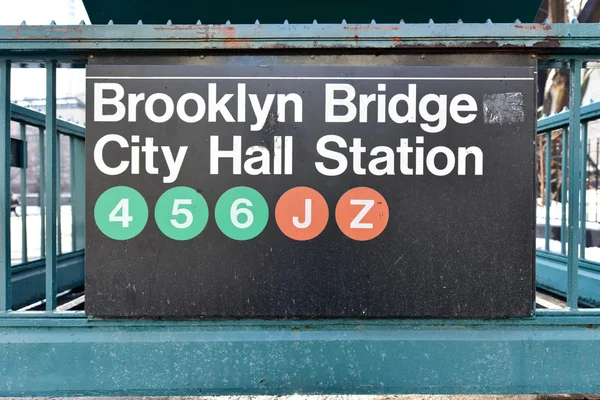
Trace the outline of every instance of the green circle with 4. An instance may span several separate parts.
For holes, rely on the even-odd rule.
[[[206,201],[202,195],[192,188],[180,186],[172,188],[163,193],[158,200],[155,207],[155,220],[160,230],[168,237],[172,239],[182,241],[191,239],[197,236],[203,231],[207,224],[209,216],[208,206]]]
[[[144,228],[147,222],[148,216],[148,208],[145,200],[141,194],[136,190],[132,188],[124,186],[117,186],[106,190],[97,200],[94,209],[94,217],[97,227],[108,237],[115,240],[128,240],[138,235]]]
[[[227,236],[235,240],[242,241],[252,239],[261,233],[264,229],[267,223],[269,215],[269,210],[267,202],[259,192],[249,187],[239,186],[230,189],[223,193],[217,202],[215,209],[215,220],[221,231]]]

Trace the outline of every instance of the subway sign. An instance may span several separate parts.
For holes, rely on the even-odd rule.
[[[456,56],[432,55],[426,61],[416,56],[397,66],[386,56],[364,65],[323,56],[319,63],[272,58],[249,57],[243,64],[225,56],[204,65],[197,59],[175,64],[96,57],[87,69],[87,189],[86,312],[92,318],[496,318],[532,316],[534,300],[533,232],[535,103],[535,63],[524,55],[489,56],[479,65],[458,65]]]

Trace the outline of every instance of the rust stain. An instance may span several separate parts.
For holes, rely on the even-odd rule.
[[[283,43],[276,43],[274,44],[265,46],[265,48],[275,49],[286,48],[290,47]]]
[[[78,26],[72,27],[59,27],[53,26],[47,27],[46,26],[45,31],[50,32],[67,32],[65,33],[72,32],[83,32],[84,25],[78,25]]]
[[[155,30],[160,31],[183,31],[198,30],[202,29],[203,30],[207,27],[204,25],[192,25],[186,26],[176,25],[173,25],[169,26],[162,26],[154,27]]]
[[[403,42],[401,38],[396,38],[398,39],[393,39],[394,44],[394,48],[415,48],[419,49],[434,48],[445,48],[447,47],[445,43],[437,43],[429,44],[426,46],[422,45],[424,44],[414,43],[415,44],[407,43]]]
[[[236,33],[237,29],[235,26],[215,26],[214,29],[224,34],[225,38],[223,42],[225,46],[230,47],[238,47],[243,46],[249,42],[248,40],[241,40],[236,37]]]
[[[347,25],[343,28],[347,30],[352,30],[356,31],[361,30],[371,31],[375,30],[380,31],[394,31],[402,29],[402,27],[401,26],[389,25]]]
[[[220,26],[215,26],[214,29],[220,31],[225,34],[228,38],[233,38],[236,36],[236,32],[237,30],[236,26],[228,26],[218,25]]]
[[[69,27],[45,26],[38,26],[30,25],[28,26],[7,26],[6,28],[7,30],[15,32],[15,39],[55,40],[57,36],[45,35],[30,35],[26,34],[33,29],[38,29],[43,28],[45,32],[63,32],[65,40],[69,38],[69,33],[73,32],[82,33],[85,26],[81,25]]]
[[[548,37],[545,41],[542,41],[534,43],[532,47],[549,47],[553,48],[557,47],[561,47],[561,46],[560,42],[556,39]]]
[[[536,30],[550,30],[553,28],[549,25],[514,25],[517,29]]]
[[[490,41],[488,42],[474,42],[470,43],[468,47],[481,48],[481,47],[486,48],[495,47],[499,47],[499,45],[497,41]]]
[[[251,41],[245,40],[227,40],[227,39],[222,42],[226,47],[245,47]]]

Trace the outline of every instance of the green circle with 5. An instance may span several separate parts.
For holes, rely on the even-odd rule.
[[[207,224],[209,216],[208,206],[206,201],[202,195],[192,188],[180,186],[169,189],[161,195],[156,204],[155,209],[155,220],[159,228],[164,235],[172,239],[182,241],[188,240],[197,236],[203,231]]]

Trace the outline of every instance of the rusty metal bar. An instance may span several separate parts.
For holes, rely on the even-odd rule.
[[[370,49],[377,48],[400,49],[454,49],[493,50],[502,49],[534,51],[542,53],[559,53],[569,51],[577,53],[598,53],[600,42],[597,27],[593,24],[524,24],[517,21],[511,24],[464,24],[460,23],[444,24],[344,24],[301,24],[205,25],[201,24],[183,25],[121,25],[29,26],[25,25],[0,27],[0,52],[14,52],[21,56],[40,51],[48,50],[69,52],[65,59],[73,57],[73,51],[79,50],[84,60],[91,52],[127,49],[156,51],[161,50],[172,50],[285,49]]]

